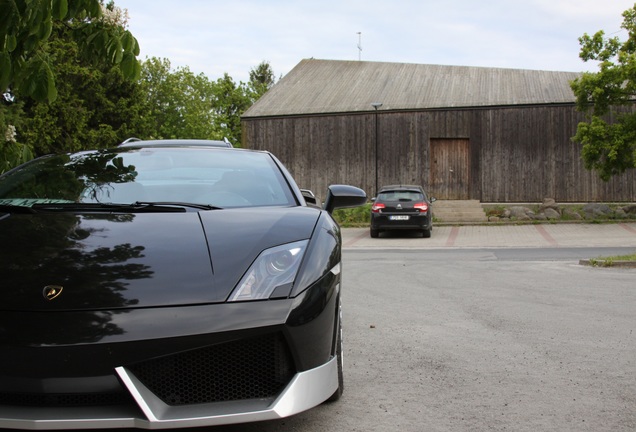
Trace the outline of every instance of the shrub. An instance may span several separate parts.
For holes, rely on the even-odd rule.
[[[333,212],[333,217],[341,227],[357,227],[369,225],[370,219],[371,203],[367,203],[366,205],[354,208],[338,209]]]

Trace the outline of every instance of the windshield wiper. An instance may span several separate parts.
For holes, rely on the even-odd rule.
[[[12,213],[29,214],[36,213],[36,211],[30,207],[26,206],[12,205],[3,204],[1,205],[0,206],[0,212],[8,213]]]
[[[154,208],[160,209],[171,208],[192,208],[202,210],[219,210],[223,208],[205,204],[194,203],[184,202],[144,202],[138,201],[133,204],[135,206],[144,206],[149,209]]]
[[[32,209],[39,212],[103,212],[107,213],[112,212],[136,212],[140,210],[143,211],[146,206],[139,206],[139,208],[133,204],[103,203],[84,203],[80,202],[78,203],[40,203],[32,205]]]
[[[39,211],[62,212],[78,212],[82,211],[101,212],[125,212],[132,213],[155,212],[186,212],[188,208],[200,210],[212,210],[220,208],[209,205],[193,203],[179,202],[138,202],[129,204],[113,203],[46,203],[32,204],[32,212]]]

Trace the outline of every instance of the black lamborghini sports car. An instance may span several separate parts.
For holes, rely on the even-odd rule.
[[[226,424],[274,419],[292,415],[340,396],[343,387],[340,309],[341,285],[341,239],[339,227],[330,214],[334,208],[358,206],[367,200],[364,191],[351,186],[331,185],[321,208],[311,193],[301,191],[283,165],[269,152],[235,149],[223,142],[189,141],[131,141],[113,149],[40,157],[0,176],[0,279],[3,285],[0,306],[0,428],[37,429],[141,428],[156,429]]]

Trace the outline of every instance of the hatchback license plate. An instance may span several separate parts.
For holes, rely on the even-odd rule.
[[[409,216],[407,215],[400,215],[396,216],[389,216],[389,220],[409,220]]]

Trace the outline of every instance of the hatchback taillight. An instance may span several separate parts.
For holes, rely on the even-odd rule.
[[[428,204],[426,203],[416,203],[415,205],[414,203],[414,208],[419,210],[420,212],[424,213],[428,211]]]
[[[371,208],[372,212],[377,213],[379,213],[381,209],[384,209],[385,207],[385,205],[381,203],[374,203]]]

